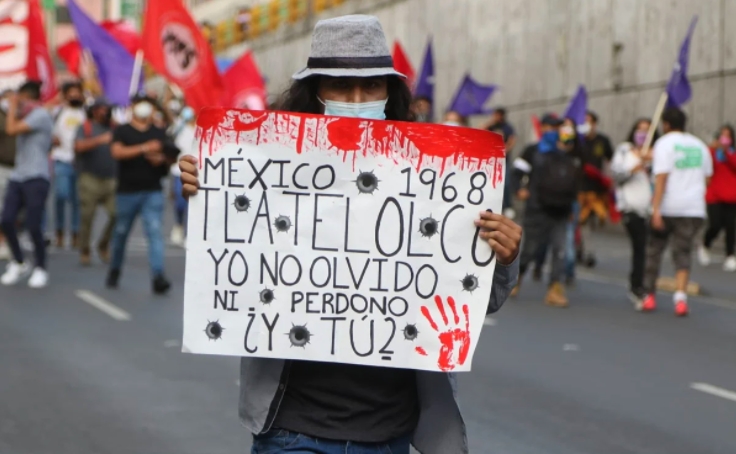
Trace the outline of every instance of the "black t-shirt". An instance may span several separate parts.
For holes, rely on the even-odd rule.
[[[290,361],[285,370],[288,375],[288,382],[273,427],[300,433],[318,438],[369,443],[385,442],[413,432],[418,424],[419,408],[415,370],[304,361]]]
[[[592,138],[585,138],[583,146],[583,154],[582,158],[583,164],[589,164],[602,171],[605,162],[610,162],[613,157],[614,150],[608,137],[601,134],[597,134]],[[606,188],[601,185],[597,180],[591,179],[586,176],[583,178],[582,191],[591,191],[601,193],[606,192]]]
[[[118,161],[118,181],[117,192],[124,193],[147,191],[157,191],[162,189],[161,180],[167,173],[169,168],[167,163],[154,167],[143,155],[132,158]],[[119,142],[124,146],[140,145],[151,140],[158,140],[164,143],[168,142],[166,131],[151,125],[146,131],[140,131],[127,123],[116,128],[113,134],[113,143]]]

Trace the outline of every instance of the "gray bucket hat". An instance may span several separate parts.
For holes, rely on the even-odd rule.
[[[381,24],[376,17],[365,15],[348,15],[320,21],[316,24],[312,37],[311,52],[307,63],[307,67],[293,75],[293,79],[299,80],[316,75],[323,75],[337,77],[367,77],[392,75],[404,78],[406,76],[394,70],[393,62]]]

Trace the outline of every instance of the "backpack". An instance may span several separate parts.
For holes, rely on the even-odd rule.
[[[538,181],[537,186],[538,201],[543,208],[558,210],[570,208],[577,199],[579,188],[579,162],[575,157],[563,152],[555,151],[539,155],[540,166],[534,170]]]

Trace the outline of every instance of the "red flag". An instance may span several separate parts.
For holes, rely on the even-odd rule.
[[[77,40],[71,40],[56,48],[56,52],[59,57],[65,64],[68,70],[76,76],[80,76],[80,67],[82,55],[81,48]]]
[[[135,55],[141,48],[141,38],[134,28],[124,21],[107,21],[100,22],[100,26],[111,34],[131,55]],[[57,48],[57,55],[63,60],[70,72],[78,76],[80,75],[80,69],[82,49],[80,44],[75,38],[65,43]]]
[[[203,36],[199,28],[183,4],[181,0],[157,0],[147,2],[143,35],[143,49],[145,58],[155,69],[183,91],[188,105],[197,110],[217,103],[223,96],[223,83],[213,58],[208,42]]]
[[[240,108],[252,110],[266,110],[266,91],[262,76],[253,58],[252,53],[249,51],[242,56],[227,70],[223,76],[223,81],[226,89],[224,105],[228,107]]]
[[[42,97],[44,101],[53,97],[57,92],[54,75],[54,71],[47,45],[42,10],[38,0],[30,0],[22,2],[4,2],[0,7],[0,88],[15,88],[26,80],[37,80],[42,82]]]
[[[132,55],[134,55],[141,49],[142,43],[141,37],[133,26],[128,21],[117,21],[107,20],[100,23],[103,29],[107,31]]]
[[[538,142],[541,138],[541,124],[540,119],[535,115],[531,115],[531,121],[532,125],[531,136],[530,138],[532,142]]]
[[[410,88],[414,88],[415,76],[415,71],[403,48],[397,40],[394,44],[393,55],[394,69],[399,72],[407,76],[406,83]]]

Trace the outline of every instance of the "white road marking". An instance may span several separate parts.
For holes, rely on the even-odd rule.
[[[487,326],[495,326],[497,325],[497,321],[495,319],[488,317],[486,317],[484,321],[484,325]]]
[[[580,349],[579,345],[575,344],[564,344],[563,347],[563,351],[579,351]]]
[[[130,314],[95,294],[86,290],[77,290],[75,293],[77,297],[92,306],[118,321],[129,321],[131,318]]]
[[[736,392],[735,392],[705,383],[691,383],[690,388],[698,391],[718,397],[736,402]]]
[[[172,339],[164,342],[164,347],[169,348],[171,348],[176,347],[180,345],[180,343],[178,339]]]

